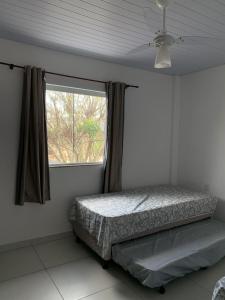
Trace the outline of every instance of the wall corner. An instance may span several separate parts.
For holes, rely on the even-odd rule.
[[[174,76],[172,80],[172,97],[171,124],[171,138],[170,159],[170,183],[174,185],[178,184],[178,178],[179,156],[179,142],[180,112],[181,90],[181,77],[179,76]]]

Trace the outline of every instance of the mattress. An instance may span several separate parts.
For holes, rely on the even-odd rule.
[[[132,241],[126,242],[113,246],[112,251],[112,257],[114,261],[120,265],[134,277],[138,279],[145,286],[152,288],[160,287],[177,278],[199,269],[211,266],[216,263],[225,256],[225,223],[212,219],[208,219],[183,226]],[[221,295],[222,293],[221,287],[225,283],[222,281],[217,286],[217,293],[219,288]],[[223,298],[214,298],[217,299],[225,299]]]
[[[207,217],[212,216],[216,207],[216,199],[206,194],[192,191],[176,186],[161,185],[161,186],[148,187],[117,193],[104,194],[81,197],[77,197],[74,202],[72,207],[70,219],[72,223],[76,224],[75,229],[76,232],[76,226],[80,227],[91,236],[92,239],[96,241],[97,246],[100,250],[100,256],[105,259],[110,259],[111,253],[111,246],[116,243],[138,237],[167,228],[169,228],[176,224],[182,224]]]

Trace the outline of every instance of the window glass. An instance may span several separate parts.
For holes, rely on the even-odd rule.
[[[60,86],[47,85],[46,98],[47,127],[48,135],[48,143],[49,161],[50,165],[83,164],[102,163],[104,159],[104,154],[106,135],[106,100],[105,93],[96,91],[77,89]]]

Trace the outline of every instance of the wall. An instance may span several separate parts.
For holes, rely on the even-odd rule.
[[[139,89],[128,89],[126,97],[124,154],[123,169],[123,187],[126,188],[151,184],[166,183],[170,182],[171,162],[172,107],[172,77],[108,63],[83,57],[75,56],[27,45],[4,40],[0,40],[0,60],[22,65],[29,64],[40,66],[54,72],[59,72],[104,80],[118,80],[140,85]],[[0,150],[0,245],[13,242],[64,232],[71,229],[67,220],[68,210],[74,197],[80,195],[100,192],[101,188],[102,166],[87,166],[60,168],[51,168],[50,173],[52,200],[43,206],[36,204],[27,204],[23,207],[14,206],[16,168],[22,84],[22,70],[10,71],[8,67],[0,66],[0,139],[1,143]]]
[[[222,199],[225,199],[225,66],[219,67],[181,77],[180,131],[179,156],[179,168],[178,175],[180,183],[198,186],[202,188],[209,188],[211,192]],[[217,211],[217,216],[225,220],[225,201],[220,200]]]

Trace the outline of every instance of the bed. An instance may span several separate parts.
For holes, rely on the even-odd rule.
[[[127,271],[143,285],[152,288],[162,288],[171,281],[177,278],[182,277],[192,272],[212,266],[225,257],[225,223],[212,218],[174,228],[138,239],[117,244],[112,247],[112,259],[125,270]],[[216,286],[214,294],[219,295],[224,295],[225,280],[223,278]],[[216,300],[225,300],[225,298],[218,298]]]
[[[70,214],[70,218],[75,234],[97,253],[103,259],[107,261],[111,259],[112,245],[125,241],[134,239],[171,228],[207,218],[212,216],[216,207],[216,199],[207,194],[172,185],[161,185],[141,188],[122,192],[79,197],[75,198]]]

